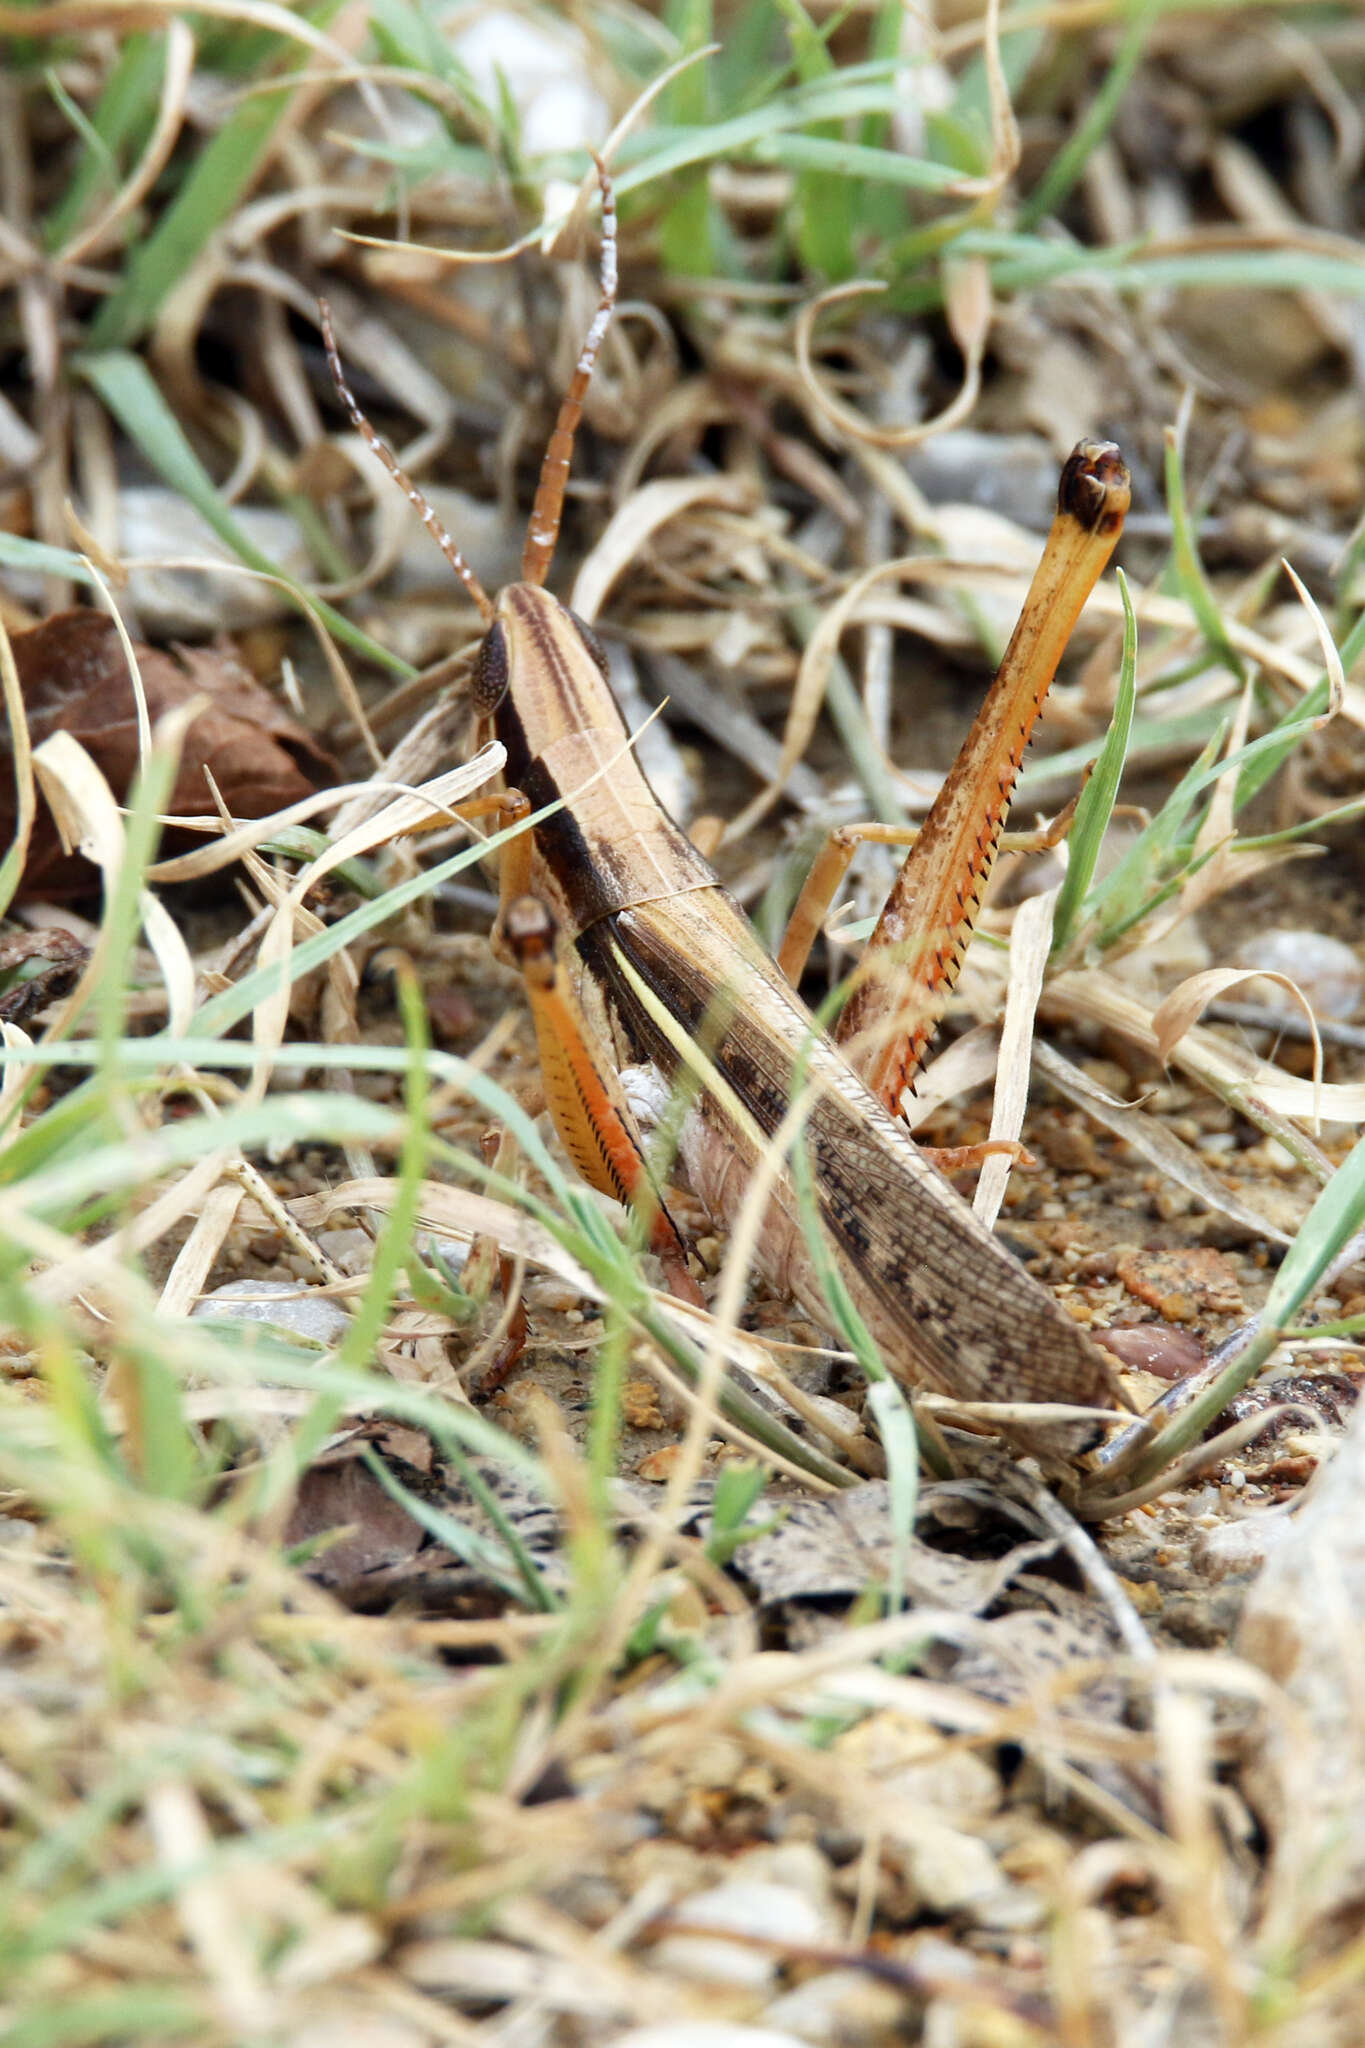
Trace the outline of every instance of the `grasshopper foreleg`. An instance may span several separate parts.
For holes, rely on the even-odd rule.
[[[651,1172],[638,1123],[627,1102],[613,1062],[585,1015],[557,946],[553,918],[538,897],[524,894],[510,902],[501,920],[505,945],[523,974],[534,1023],[547,1105],[566,1150],[588,1183],[637,1211],[644,1221],[650,1248],[659,1256],[670,1292],[701,1307],[706,1304],[689,1266],[686,1247]]]

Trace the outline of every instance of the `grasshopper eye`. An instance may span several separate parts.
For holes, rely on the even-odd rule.
[[[578,615],[566,607],[568,615],[579,634],[588,652],[605,680],[610,681],[610,665],[604,646],[592,628]]]
[[[501,623],[495,620],[484,638],[474,659],[473,674],[473,696],[475,708],[479,715],[492,715],[507,692],[509,682],[509,663],[505,631]]]

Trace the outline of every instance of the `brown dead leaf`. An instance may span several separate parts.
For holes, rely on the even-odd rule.
[[[58,926],[44,931],[14,931],[0,934],[0,978],[31,962],[42,961],[48,963],[0,994],[0,1021],[21,1025],[71,990],[89,955],[89,949],[75,934]]]
[[[40,930],[17,930],[0,933],[0,974],[8,974],[18,967],[35,960],[43,960],[54,963],[86,958],[89,948],[72,932],[60,925]]]
[[[141,645],[135,648],[150,722],[199,696],[211,700],[189,727],[169,808],[180,816],[216,816],[209,775],[235,817],[258,818],[299,800],[335,777],[335,765],[297,722],[256,683],[226,642],[214,646],[164,651]],[[139,748],[137,704],[125,655],[113,619],[90,610],[73,610],[56,615],[12,641],[32,742],[35,746],[59,730],[75,736],[90,753],[119,801],[125,801],[138,768]],[[98,871],[81,856],[65,854],[51,814],[42,810],[35,824],[20,893],[50,899],[80,899],[98,891]],[[0,839],[14,834],[13,776],[0,766]],[[166,839],[180,846],[199,842],[172,832]]]

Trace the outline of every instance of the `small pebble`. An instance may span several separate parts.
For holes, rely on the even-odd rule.
[[[759,1988],[772,1984],[784,1960],[783,1947],[814,1944],[827,1933],[822,1916],[808,1896],[792,1887],[750,1878],[740,1878],[686,1898],[673,1910],[673,1920],[697,1927],[697,1933],[672,1932],[659,1942],[654,1953],[661,1969],[695,1981]],[[724,1939],[707,1939],[706,1929],[753,1937],[776,1944],[772,1949],[750,1947]]]
[[[1095,1329],[1092,1333],[1096,1342],[1108,1350],[1125,1366],[1149,1372],[1160,1378],[1174,1381],[1198,1370],[1205,1360],[1203,1346],[1190,1332],[1163,1322],[1133,1326]]]
[[[1288,975],[1296,982],[1316,1014],[1321,1018],[1350,1019],[1356,1015],[1365,996],[1365,967],[1353,948],[1337,938],[1310,930],[1274,929],[1248,938],[1238,949],[1237,965]],[[1270,980],[1256,980],[1230,992],[1232,999],[1250,1002],[1281,1012],[1303,1015],[1301,1007],[1290,990]]]
[[[470,1242],[438,1232],[417,1232],[414,1244],[421,1255],[453,1276],[458,1276],[464,1269],[472,1248]],[[371,1244],[369,1263],[359,1270],[368,1272],[373,1263],[373,1248]]]
[[[346,2048],[426,2048],[433,2037],[425,2027],[419,2028],[399,2015],[373,2009],[353,1992],[315,2003],[310,2000],[306,2013],[290,2021],[290,2048],[335,2048],[344,2041]]]
[[[846,1969],[824,1972],[778,1998],[763,2016],[774,2025],[787,2028],[817,2048],[850,2048],[873,2041],[895,2041],[906,2016],[906,2002],[903,1993],[858,1971]]]
[[[557,1276],[549,1275],[530,1280],[525,1289],[528,1307],[535,1311],[566,1314],[581,1306],[582,1296],[578,1290]],[[466,1248],[461,1244],[454,1247],[467,1256]]]
[[[1116,1274],[1130,1294],[1154,1309],[1168,1322],[1192,1322],[1201,1312],[1235,1314],[1244,1306],[1236,1273],[1224,1255],[1209,1247],[1172,1249],[1135,1250],[1119,1258]]]
[[[975,1836],[936,1822],[896,1841],[893,1850],[919,1900],[935,1914],[963,1914],[975,1924],[994,1924],[990,1916],[1008,1887],[990,1849]]]
[[[807,1397],[820,1416],[828,1420],[833,1434],[825,1440],[832,1444],[862,1433],[858,1419],[844,1403],[831,1396],[812,1394]]]
[[[917,446],[906,460],[907,470],[932,504],[966,502],[1001,515],[1026,528],[1044,532],[1056,501],[1056,458],[1044,439],[1029,434],[991,435],[972,429],[948,430]]]
[[[663,1485],[670,1479],[681,1454],[681,1445],[669,1444],[649,1453],[639,1461],[636,1467],[636,1476],[648,1482]]]
[[[268,1279],[245,1279],[228,1282],[202,1298],[193,1310],[194,1319],[230,1319],[267,1324],[287,1331],[322,1349],[340,1343],[351,1321],[344,1307],[317,1289],[302,1291],[295,1283]]]
[[[1196,1569],[1215,1579],[1260,1568],[1271,1551],[1291,1533],[1290,1518],[1281,1509],[1271,1509],[1241,1516],[1236,1520],[1214,1519],[1213,1526],[1202,1528],[1192,1548],[1192,1562]]]
[[[316,1238],[317,1247],[342,1272],[351,1277],[368,1273],[373,1266],[374,1242],[370,1234],[357,1226],[321,1231]]]
[[[751,2027],[727,2022],[684,2020],[641,2027],[616,2037],[611,2048],[808,2048],[795,2035],[765,2027]]]

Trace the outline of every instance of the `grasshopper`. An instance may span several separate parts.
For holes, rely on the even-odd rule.
[[[682,1119],[676,1154],[694,1194],[721,1233],[734,1223],[761,1152],[786,1119],[795,1089],[804,1090],[803,1128],[820,1224],[850,1299],[897,1378],[968,1402],[1053,1403],[1096,1411],[1127,1405],[1104,1354],[980,1222],[898,1117],[899,1105],[953,985],[1001,836],[1022,754],[1072,626],[1116,542],[1128,501],[1126,470],[1111,444],[1082,444],[1063,469],[1056,520],[1010,647],[983,709],[908,857],[832,1038],[820,1028],[793,985],[858,834],[846,828],[812,877],[779,963],[768,953],[708,862],[660,806],[635,758],[595,634],[543,587],[556,543],[576,427],[616,294],[615,212],[610,179],[599,164],[602,205],[601,297],[543,461],[519,580],[492,600],[348,391],[323,308],[332,374],[353,422],[409,495],[478,607],[485,626],[471,684],[479,737],[496,736],[506,748],[504,815],[537,820],[502,852],[497,943],[521,964],[534,1017],[547,1101],[565,1148],[591,1185],[642,1210],[671,1287],[698,1298],[685,1246],[649,1166],[645,1136],[621,1073],[646,1067],[671,1088],[704,1045],[707,1077]],[[776,1177],[758,1236],[757,1259],[767,1278],[826,1326],[831,1316],[803,1230],[795,1185],[785,1170]],[[1096,1421],[1072,1416],[1013,1436],[1051,1459],[1073,1457],[1097,1441]]]

